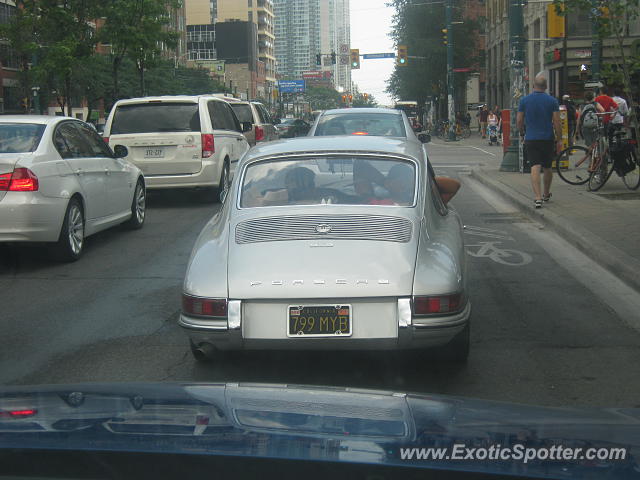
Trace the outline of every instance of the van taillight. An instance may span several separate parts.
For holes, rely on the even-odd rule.
[[[258,126],[255,126],[255,139],[256,141],[260,141],[264,139],[264,129]]]
[[[213,134],[202,134],[201,139],[202,137],[202,158],[209,158],[215,153],[214,136]]]
[[[39,182],[37,177],[29,168],[16,168],[12,173],[0,174],[0,191],[37,191],[39,188]]]

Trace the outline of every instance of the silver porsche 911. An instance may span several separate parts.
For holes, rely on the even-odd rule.
[[[250,349],[358,349],[419,349],[433,347],[449,360],[465,360],[468,354],[471,305],[467,297],[465,260],[461,221],[457,213],[443,202],[423,145],[416,141],[378,137],[307,137],[268,143],[250,150],[240,162],[234,180],[221,209],[203,229],[192,252],[185,279],[179,324],[188,332],[194,357],[201,361],[223,356],[226,351]]]

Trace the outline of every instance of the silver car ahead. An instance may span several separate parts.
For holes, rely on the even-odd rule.
[[[53,116],[24,115],[0,117],[0,242],[45,242],[51,244],[54,255],[60,260],[69,261],[77,260],[83,252],[86,237],[117,224],[126,223],[130,228],[137,229],[143,227],[145,216],[145,181],[141,171],[123,158],[128,154],[125,146],[115,145],[115,153],[88,124],[72,118]]]
[[[310,137],[274,142],[253,148],[243,159],[222,208],[203,229],[192,252],[185,279],[179,324],[188,331],[194,356],[200,361],[223,355],[224,351],[248,349],[406,349],[442,346],[440,353],[453,360],[465,360],[468,354],[471,305],[467,296],[465,259],[461,220],[455,211],[443,203],[424,149],[420,142],[378,137]]]

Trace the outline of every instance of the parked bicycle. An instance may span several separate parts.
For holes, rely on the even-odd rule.
[[[449,133],[449,124],[448,120],[441,120],[437,122],[434,128],[434,134],[439,138],[444,138],[448,137]],[[457,122],[454,129],[455,135],[455,139],[458,140],[462,138],[469,138],[471,135],[471,131],[470,127],[459,122]]]
[[[596,191],[603,187],[614,171],[620,176],[628,189],[635,190],[640,186],[640,162],[638,158],[636,139],[623,138],[625,131],[619,130],[607,137],[601,118],[605,114],[597,113],[599,120],[595,141],[588,147],[577,145],[571,146],[559,153],[556,159],[556,170],[560,178],[571,185],[581,185],[588,183],[589,191]]]

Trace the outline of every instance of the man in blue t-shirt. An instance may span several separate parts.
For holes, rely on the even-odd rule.
[[[535,208],[541,208],[543,201],[549,201],[551,195],[550,190],[552,178],[552,172],[551,165],[556,152],[559,153],[563,147],[561,125],[558,100],[546,93],[547,85],[546,77],[542,74],[538,74],[534,80],[534,91],[520,100],[517,116],[517,127],[521,134],[526,130],[524,146],[531,169],[531,175],[532,185],[535,197],[534,202]],[[540,183],[541,169],[543,173],[544,194],[542,196]]]

